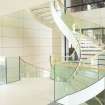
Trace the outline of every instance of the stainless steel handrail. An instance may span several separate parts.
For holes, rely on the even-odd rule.
[[[48,68],[38,67],[40,66],[35,66],[32,64],[24,60],[20,57],[20,60],[27,64],[32,66],[34,68],[39,69],[43,69],[45,71],[49,71],[49,69]]]

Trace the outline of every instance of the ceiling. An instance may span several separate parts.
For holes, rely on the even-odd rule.
[[[6,15],[10,13],[24,9],[31,8],[32,7],[36,7],[45,3],[49,1],[47,0],[0,0],[0,15]]]

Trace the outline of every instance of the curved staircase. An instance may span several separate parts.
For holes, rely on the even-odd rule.
[[[70,21],[64,22],[66,21],[62,18],[62,14],[64,15],[60,6],[58,5],[60,0],[59,1],[55,0],[55,1],[51,1],[51,9],[49,3],[47,3],[44,5],[37,8],[31,9],[31,13],[36,17],[42,22],[46,25],[50,26],[52,28],[58,27],[61,31],[67,38],[68,40],[72,42],[73,46],[75,49],[78,55],[79,60],[75,61],[69,61],[71,60],[61,62],[59,63],[55,63],[53,66],[53,74],[52,78],[54,79],[54,102],[48,105],[80,105],[78,104],[85,105],[92,105],[88,103],[90,102],[85,102],[91,99],[100,93],[105,89],[104,85],[105,79],[104,81],[105,71],[105,52],[103,48],[104,47],[99,46],[93,39],[88,36],[82,34],[78,32],[74,32],[72,28],[71,28],[73,24],[71,26],[69,25]],[[100,99],[95,98],[95,100],[99,102],[100,105]],[[55,2],[56,2],[58,3],[55,6]],[[71,18],[70,15],[69,18]],[[73,22],[75,20],[74,18]],[[94,26],[94,24],[91,25]],[[82,25],[81,25],[82,27],[84,26]],[[90,93],[93,92],[93,94]]]

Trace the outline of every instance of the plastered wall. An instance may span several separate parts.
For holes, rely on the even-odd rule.
[[[49,68],[49,59],[52,54],[52,29],[49,28],[43,25],[37,21],[27,12],[22,10],[8,15],[2,16],[0,18],[0,56],[4,56],[15,57],[21,56],[24,60],[35,65],[35,66],[39,66],[45,68]]]

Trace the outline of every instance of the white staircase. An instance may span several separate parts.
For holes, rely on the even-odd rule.
[[[82,37],[80,41],[78,42],[80,42],[81,52],[81,60],[85,60],[91,58],[96,55],[101,53],[101,52],[104,50],[95,43],[94,42],[93,40],[88,37],[84,36],[85,37]]]
[[[97,84],[94,84],[98,79],[97,72],[96,68],[94,68],[87,66],[89,67],[85,67],[83,68],[82,66],[80,67],[84,69],[85,70],[79,69],[79,70],[78,74],[74,78],[70,80],[70,83],[66,84],[65,85],[63,88],[64,89],[66,88],[66,92],[69,93],[73,93],[77,91],[77,94],[73,95],[73,94],[70,96],[64,97],[64,99],[58,100],[57,103],[53,103],[50,105],[60,105],[64,104],[65,105],[69,105],[69,104],[65,102],[69,102],[72,103],[72,105],[76,105],[78,104],[73,104],[74,103],[72,102],[76,103],[75,101],[71,102],[73,100],[69,100],[69,101],[66,99],[70,99],[77,98],[78,103],[84,102],[93,97],[93,94],[92,96],[91,94],[89,98],[89,93],[90,91],[94,90],[94,94],[96,95],[98,94],[104,89],[103,84],[102,85],[100,89],[97,88],[96,87],[98,86],[98,81]],[[92,39],[87,36],[82,36],[80,40],[79,41],[80,46],[77,47],[80,47],[81,51],[81,61],[87,61],[85,60],[90,59],[98,54],[99,54],[104,50],[96,44]],[[52,28],[57,27],[56,24],[58,24],[57,22],[55,25],[55,22],[51,13],[51,12],[50,8],[49,3],[47,3],[37,8],[33,8],[31,9],[31,13],[40,21],[44,24]],[[87,91],[88,92],[87,94],[88,96],[83,99],[82,100],[83,96],[80,101],[79,100],[80,96],[82,96],[86,94],[83,94]],[[64,82],[57,82],[57,85],[59,85],[63,86]],[[102,82],[105,80],[101,80],[100,82],[99,80],[99,84],[104,83]],[[63,29],[61,30],[63,34],[66,33]],[[83,92],[79,90],[87,88],[86,89],[86,91],[84,90],[83,91],[84,93]],[[61,93],[65,92],[65,90],[59,90],[63,92]],[[84,104],[80,104],[83,105],[89,105],[86,103]],[[95,87],[97,89],[97,93],[95,90]],[[93,87],[91,86],[93,83],[94,85]],[[79,91],[81,92],[79,94],[78,90]],[[73,34],[71,30],[70,32]],[[90,62],[86,62],[84,63],[88,63]],[[60,26],[58,27],[62,28]],[[67,27],[66,30],[68,30]],[[66,37],[68,38],[70,36]],[[73,41],[75,41],[74,38]],[[61,25],[63,24],[59,24]],[[67,34],[69,35],[71,34]]]
[[[31,10],[31,14],[32,13],[35,18],[36,16],[36,20],[37,19],[44,24],[50,27],[52,27],[56,26],[54,20],[53,22],[53,18],[51,12],[49,3],[44,3],[46,4],[40,5],[40,6],[36,8],[32,8]]]
[[[58,28],[57,25],[56,25],[51,13],[50,4],[48,3],[44,3],[46,4],[40,5],[40,6],[36,8],[32,8],[31,11],[31,12],[33,15],[34,16],[40,21],[44,24],[52,28],[56,28],[54,27]],[[103,49],[100,47],[95,43],[94,42],[92,39],[86,36],[81,37],[81,40],[79,41],[81,50],[81,60],[85,60],[94,56],[102,52]]]

